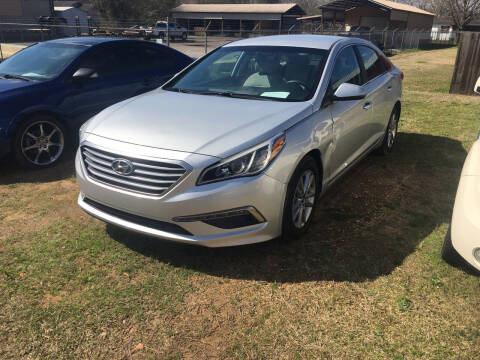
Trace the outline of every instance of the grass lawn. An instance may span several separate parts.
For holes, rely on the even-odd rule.
[[[25,173],[9,163],[0,165],[0,359],[213,359],[478,359],[480,347],[480,279],[444,263],[440,257],[441,245],[449,223],[459,176],[463,162],[480,126],[480,97],[448,95],[456,48],[397,55],[391,59],[405,72],[403,107],[400,132],[394,153],[387,157],[369,156],[333,187],[321,201],[312,229],[302,240],[285,244],[274,241],[250,246],[222,249],[211,249],[175,244],[140,236],[102,223],[82,213],[76,204],[77,189],[71,160],[51,170]]]

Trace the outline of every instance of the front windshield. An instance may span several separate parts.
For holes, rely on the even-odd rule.
[[[164,89],[174,91],[196,93],[207,95],[217,95],[286,101],[306,101],[312,97],[318,85],[329,51],[318,49],[294,47],[272,46],[227,46],[219,49],[208,56],[185,73],[169,82]]]
[[[24,49],[0,63],[0,76],[8,75],[21,77],[34,80],[48,80],[53,78],[60,74],[78,55],[87,48],[83,46],[66,44],[40,43]]]

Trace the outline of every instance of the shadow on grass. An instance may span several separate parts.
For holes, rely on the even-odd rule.
[[[47,182],[56,181],[68,178],[75,174],[74,163],[75,151],[71,149],[67,149],[66,153],[59,163],[51,167],[43,169],[25,169],[21,167],[10,157],[1,161],[0,162],[0,185],[6,185],[18,183],[43,182]]]
[[[325,280],[346,281],[362,281],[389,274],[411,254],[422,240],[438,226],[449,222],[459,176],[466,153],[460,142],[449,138],[407,133],[400,133],[393,153],[386,157],[369,156],[332,187],[320,201],[310,232],[301,239],[285,242],[274,240],[269,242],[247,246],[213,249],[174,243],[143,236],[109,225],[106,229],[113,239],[136,251],[165,263],[221,277],[282,282],[296,282]]]

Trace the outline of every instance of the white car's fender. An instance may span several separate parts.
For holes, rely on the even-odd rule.
[[[466,159],[462,172],[456,196],[451,225],[451,238],[452,244],[455,249],[467,262],[480,271],[480,249],[480,231],[480,140],[477,140],[472,147]],[[475,255],[476,250],[478,254],[476,259]]]

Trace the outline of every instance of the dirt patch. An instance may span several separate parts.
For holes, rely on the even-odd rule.
[[[70,180],[61,180],[52,182],[40,183],[26,183],[20,184],[11,189],[4,187],[0,190],[0,195],[9,193],[10,198],[14,197],[16,201],[8,203],[12,206],[5,206],[0,221],[3,236],[11,235],[16,232],[34,232],[58,222],[66,219],[80,221],[87,218],[85,214],[77,205],[78,187],[74,181]]]
[[[65,292],[62,292],[58,295],[45,294],[39,304],[42,307],[47,307],[58,304],[63,298],[66,294]]]

